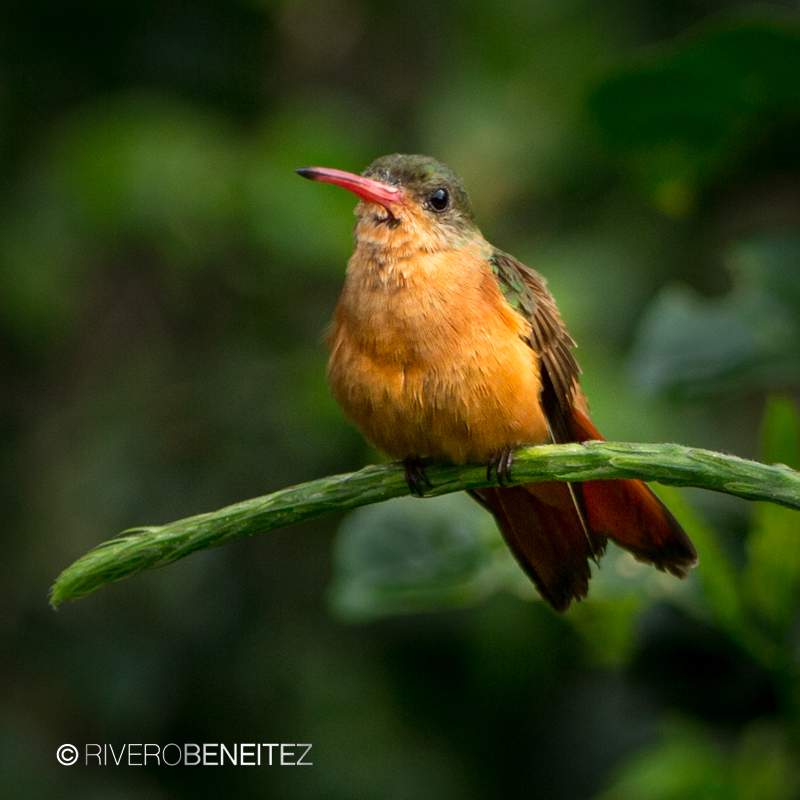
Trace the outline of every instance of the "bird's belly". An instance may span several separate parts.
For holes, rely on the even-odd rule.
[[[538,360],[533,350],[515,334],[493,338],[493,331],[482,329],[471,343],[461,342],[459,348],[443,347],[447,338],[428,331],[428,346],[380,348],[348,336],[345,330],[336,331],[328,372],[333,394],[347,415],[377,447],[395,459],[426,456],[456,463],[487,461],[507,449],[548,440],[547,426],[541,409]]]

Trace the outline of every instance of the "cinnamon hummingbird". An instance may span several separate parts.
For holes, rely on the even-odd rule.
[[[499,485],[475,490],[470,494],[493,514],[508,545],[545,600],[560,612],[587,595],[591,561],[598,561],[610,539],[642,560],[683,579],[697,562],[697,550],[673,515],[642,481],[608,480],[578,483],[546,482],[508,485],[515,449],[529,445],[602,440],[590,419],[571,339],[543,277],[487,242],[477,226],[463,182],[453,170],[427,156],[394,154],[376,159],[361,175],[317,166],[296,170],[303,177],[344,187],[358,197],[355,245],[329,334],[328,377],[333,396],[368,440],[392,458],[402,460],[410,490],[421,496],[426,479],[422,458],[454,463],[481,462],[496,472]]]

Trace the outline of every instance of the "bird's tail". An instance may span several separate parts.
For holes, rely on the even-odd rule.
[[[493,513],[507,543],[544,598],[558,611],[565,611],[573,601],[586,597],[590,575],[589,561],[603,555],[608,538],[638,558],[683,579],[697,562],[697,550],[676,519],[645,483],[638,480],[604,480],[571,484],[560,482],[541,482],[501,488],[486,488],[474,491],[473,496]],[[586,415],[575,408],[572,422],[574,441],[603,440]]]

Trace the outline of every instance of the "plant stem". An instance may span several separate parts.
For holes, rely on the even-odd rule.
[[[343,511],[409,494],[401,466],[394,463],[367,467],[355,473],[327,477],[165,525],[132,529],[88,552],[61,573],[53,585],[50,601],[54,607],[64,600],[81,598],[109,583],[179,560],[189,554],[330,513]],[[518,451],[513,467],[513,482],[520,483],[549,480],[570,481],[635,478],[681,486],[693,486],[735,495],[746,499],[769,501],[800,510],[800,474],[782,465],[769,466],[716,452],[689,448],[673,444],[633,444],[590,441],[584,444],[544,445]],[[484,465],[447,465],[430,463],[425,470],[433,486],[425,495],[434,496],[490,485]]]

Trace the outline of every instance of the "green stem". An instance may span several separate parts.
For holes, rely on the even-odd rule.
[[[333,512],[339,512],[408,494],[402,468],[397,463],[367,467],[355,473],[328,477],[158,527],[136,528],[90,551],[62,572],[51,590],[51,605],[88,595],[105,584],[172,563],[192,553]],[[781,465],[769,466],[716,452],[694,449],[672,444],[629,444],[605,442],[591,442],[583,444],[545,445],[518,451],[513,470],[514,483],[550,480],[571,481],[624,478],[634,478],[682,486],[693,486],[726,493],[752,500],[766,500],[800,510],[800,473]],[[485,466],[431,464],[425,468],[433,487],[426,494],[434,496],[488,485]]]

